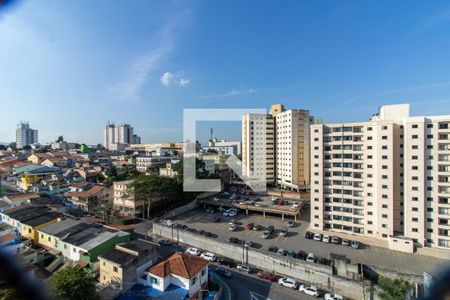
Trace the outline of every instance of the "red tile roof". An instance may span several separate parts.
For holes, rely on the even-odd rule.
[[[91,188],[85,191],[77,192],[69,192],[65,194],[65,196],[70,197],[74,196],[76,197],[83,198],[87,198],[96,194],[104,190],[105,188],[105,187],[97,185],[96,185]]]
[[[191,279],[199,272],[203,269],[208,266],[208,261],[198,257],[185,254],[179,252],[175,252],[175,253],[159,262],[159,263],[147,269],[147,272],[156,276],[163,278],[169,275],[169,274],[173,274],[187,279]]]
[[[11,232],[6,234],[5,234],[1,236],[0,237],[0,243],[9,241],[15,238],[16,236],[16,234]]]
[[[17,193],[19,194],[14,194],[6,195],[7,198],[12,201],[25,201],[29,199],[41,198],[40,197],[37,193]]]

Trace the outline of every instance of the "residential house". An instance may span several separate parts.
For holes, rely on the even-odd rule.
[[[0,213],[1,219],[5,223],[15,227],[17,229],[21,236],[31,239],[33,242],[38,243],[38,234],[37,230],[41,228],[51,224],[60,221],[62,214],[52,211],[45,206],[26,205],[22,205],[8,210]]]
[[[1,198],[0,199],[5,205],[2,207],[0,207],[0,212],[5,211],[12,208],[25,204],[27,201],[41,197],[37,194],[35,193],[18,193],[16,194],[10,194],[6,195]]]
[[[110,196],[109,190],[107,187],[99,185],[87,184],[89,185],[84,185],[75,189],[75,191],[69,191],[63,195],[69,199],[67,200],[80,209],[87,212],[91,210],[96,207],[98,207],[102,204],[105,204],[109,202]],[[70,188],[73,189],[73,184]]]
[[[72,162],[72,161],[64,157],[51,157],[46,159],[40,163],[42,166],[53,167],[65,168],[71,166]]]
[[[114,287],[124,292],[126,291],[139,281],[137,280],[144,275],[145,270],[155,263],[158,258],[158,248],[156,245],[144,240],[135,240],[122,244],[116,245],[114,249],[100,256],[99,255],[100,268],[99,281],[103,284]]]
[[[54,156],[48,153],[34,153],[29,156],[28,155],[27,161],[28,161],[34,164],[39,164],[45,160],[45,159],[53,157]]]
[[[113,210],[124,216],[134,216],[139,214],[143,212],[144,206],[144,201],[135,201],[134,196],[135,195],[131,195],[131,191],[126,192],[133,180],[128,180],[126,181],[120,181],[114,182],[113,187]]]
[[[177,176],[178,174],[178,172],[174,170],[175,164],[171,162],[172,163],[166,163],[166,167],[164,168],[160,168],[159,171],[159,175],[161,176],[170,177],[172,178]]]
[[[27,171],[23,172],[20,177],[21,179],[21,187],[25,190],[37,183],[41,180],[45,178],[50,178],[59,173],[61,173],[62,172],[58,169],[44,166],[39,166],[41,167],[37,168]]]
[[[208,283],[208,261],[198,257],[178,252],[176,252],[167,257],[160,262],[146,270],[146,280],[145,284],[160,291],[165,291],[168,287],[172,285],[186,290],[186,295],[190,297],[199,292],[202,287]]]

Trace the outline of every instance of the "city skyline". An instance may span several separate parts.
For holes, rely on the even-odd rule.
[[[439,115],[450,111],[450,71],[441,67],[450,61],[446,51],[450,21],[448,5],[443,1],[431,4],[378,2],[368,4],[298,3],[282,6],[270,3],[259,4],[256,11],[250,3],[244,6],[237,2],[212,3],[195,1],[154,3],[138,2],[125,6],[103,2],[76,4],[47,1],[43,2],[20,2],[0,12],[0,37],[6,42],[0,51],[0,105],[16,113],[3,116],[0,122],[0,142],[13,142],[16,124],[21,120],[28,120],[40,133],[40,142],[47,143],[62,135],[69,141],[97,144],[102,142],[104,124],[109,120],[133,125],[142,137],[142,142],[182,141],[182,112],[184,108],[268,108],[273,103],[282,103],[289,107],[307,109],[327,123],[361,121],[377,111],[382,104],[411,103],[411,115]],[[219,138],[234,140],[240,138],[240,123],[213,126]],[[206,142],[211,124],[204,124],[205,129],[199,130],[199,140]]]

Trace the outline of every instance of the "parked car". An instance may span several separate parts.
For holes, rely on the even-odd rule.
[[[329,243],[330,241],[330,237],[327,235],[323,235],[322,240],[322,242]]]
[[[259,278],[268,280],[272,282],[275,282],[277,278],[275,275],[275,274],[269,272],[263,271],[259,271],[257,274],[257,275]]]
[[[287,252],[285,249],[281,248],[279,248],[276,254],[281,256],[285,256]]]
[[[271,231],[270,232],[271,234],[274,230],[274,226],[270,225],[267,227],[267,230]]]
[[[305,260],[307,256],[307,253],[305,251],[299,250],[301,251],[298,251],[296,256],[298,259],[302,259]]]
[[[228,238],[227,242],[228,240],[228,242],[236,244],[239,243],[239,239],[235,237],[231,237],[229,238]]]
[[[208,261],[212,261],[211,262],[215,261],[217,257],[216,256],[214,253],[209,252],[205,252],[200,255],[200,257]]]
[[[278,251],[278,247],[273,245],[271,245],[268,250],[270,252],[276,253]]]
[[[314,235],[312,232],[308,231],[306,231],[305,234],[305,238],[308,239],[313,239]]]
[[[238,264],[236,268],[240,271],[245,271],[243,272],[251,273],[251,269],[249,265],[245,264]]]
[[[338,294],[326,293],[324,297],[325,299],[326,300],[343,300],[344,298],[344,297]]]
[[[254,223],[248,223],[246,226],[247,230],[252,230],[254,226]]]
[[[236,221],[233,219],[229,221],[229,225],[236,225]]]
[[[293,208],[298,208],[299,206],[299,202],[294,202],[293,204]]]
[[[224,216],[228,217],[230,213],[230,211],[229,210],[225,210],[223,213],[223,217]]]
[[[255,224],[252,229],[252,230],[257,231],[262,227],[258,224]]]
[[[171,244],[170,240],[168,240],[162,239],[164,240],[160,240],[159,243],[160,246],[167,246],[171,245]]]
[[[296,223],[294,222],[296,221],[288,221],[287,226],[289,228],[290,228],[294,227]]]
[[[314,263],[315,261],[315,255],[312,253],[308,253],[308,255],[306,257],[306,261]]]
[[[186,252],[186,253],[197,256],[201,255],[202,251],[199,250],[199,249],[192,247],[191,247],[187,249]]]
[[[321,241],[322,239],[322,234],[318,233],[316,233],[315,235],[314,233],[314,238],[312,238],[316,241]]]
[[[357,241],[351,241],[351,247],[355,249],[359,249],[360,247],[360,243]]]
[[[349,246],[350,245],[350,241],[347,239],[342,239],[341,244],[345,246]]]
[[[233,210],[232,209],[229,213],[230,218],[231,217],[233,217],[237,216],[237,211]]]
[[[316,287],[311,285],[302,285],[299,287],[299,291],[311,296],[318,297],[319,295],[319,293]]]
[[[261,237],[263,239],[268,239],[270,237],[271,233],[272,232],[268,230],[264,230]]]
[[[295,289],[297,288],[297,284],[295,280],[294,279],[285,277],[286,278],[280,278],[278,281],[279,284],[283,286]]]
[[[229,224],[229,229],[230,231],[234,231],[237,230],[238,226],[235,224],[231,224],[230,226]]]
[[[253,204],[257,207],[261,207],[262,205],[262,201],[257,201]]]
[[[295,258],[295,252],[292,250],[288,250],[286,256],[293,258]]]
[[[288,232],[289,231],[285,228],[284,228],[280,230],[279,235],[279,236],[286,237]]]
[[[232,274],[231,272],[223,268],[220,267],[215,269],[215,272],[220,275],[227,278],[231,278]]]
[[[330,265],[331,263],[331,261],[329,259],[321,257],[316,257],[316,262],[324,265]]]
[[[230,259],[226,258],[221,258],[217,260],[220,265],[228,266],[226,267],[232,268],[236,266],[235,262]]]
[[[332,237],[331,238],[331,243],[336,244],[340,244],[340,241],[339,237],[334,236]]]

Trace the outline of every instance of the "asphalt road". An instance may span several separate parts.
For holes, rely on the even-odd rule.
[[[248,300],[286,300],[303,299],[311,300],[316,298],[306,295],[298,291],[281,286],[277,283],[273,283],[265,280],[262,280],[253,275],[249,275],[232,270],[230,270],[232,273],[232,277],[228,279],[224,278],[223,281],[230,287],[231,295],[231,299]]]

